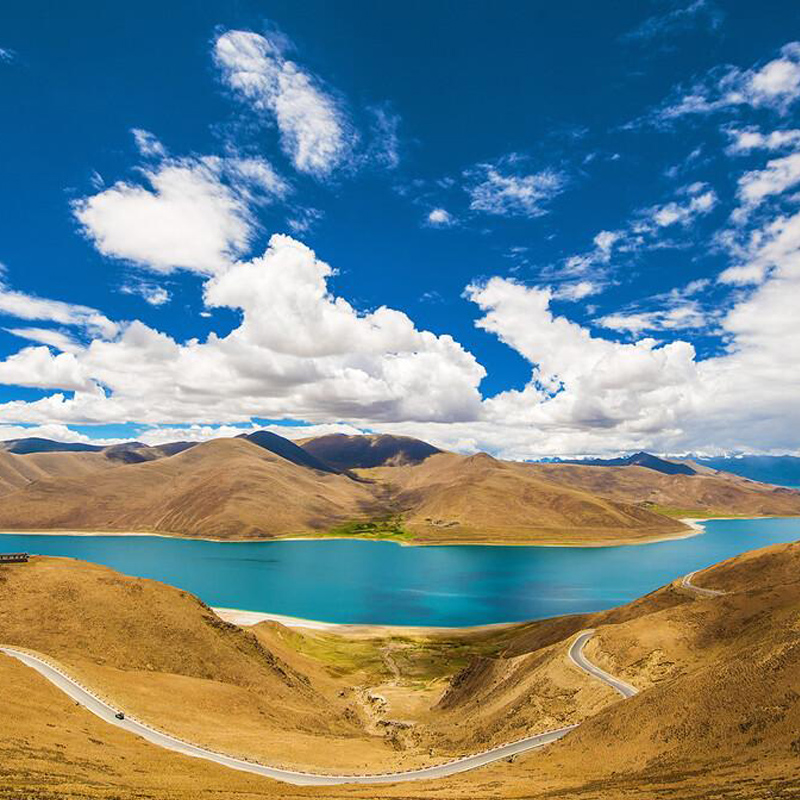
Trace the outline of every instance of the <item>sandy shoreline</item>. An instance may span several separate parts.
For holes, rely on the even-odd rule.
[[[549,541],[522,541],[518,542],[496,541],[468,541],[448,540],[437,542],[413,541],[398,541],[388,538],[349,536],[294,536],[267,538],[218,538],[189,536],[177,533],[152,532],[108,531],[20,529],[0,531],[0,535],[102,537],[150,537],[231,544],[289,542],[352,541],[386,542],[403,547],[471,546],[490,547],[553,547],[570,548],[634,546],[651,544],[688,538],[704,531],[701,527],[691,524],[692,531],[685,533],[680,532],[648,539],[631,540],[622,538],[604,541],[569,542]],[[689,520],[676,520],[685,523],[698,523],[703,519]],[[729,519],[758,519],[761,517],[732,517]]]
[[[219,607],[211,608],[222,620],[244,627],[248,627],[267,621],[277,622],[286,627],[313,630],[327,631],[344,635],[364,634],[373,636],[382,635],[391,636],[445,634],[468,634],[501,629],[516,625],[525,624],[525,622],[508,622],[469,626],[418,626],[383,624],[353,623],[334,623],[277,614]]]

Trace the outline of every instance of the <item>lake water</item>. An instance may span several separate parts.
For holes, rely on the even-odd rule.
[[[156,579],[192,592],[210,605],[266,612],[333,622],[414,625],[461,626],[522,620],[605,609],[630,601],[684,574],[748,550],[800,538],[800,519],[708,520],[705,535],[646,545],[586,548],[461,546],[402,547],[390,542],[349,540],[254,542],[213,542],[151,536],[91,536],[8,534],[0,536],[0,550],[66,556],[104,564],[126,574]]]

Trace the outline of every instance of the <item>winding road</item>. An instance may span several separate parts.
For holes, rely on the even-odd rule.
[[[595,630],[588,630],[578,635],[570,647],[568,653],[569,659],[576,665],[587,673],[608,685],[618,692],[624,698],[629,698],[638,693],[638,689],[627,683],[611,675],[590,662],[583,654],[583,649],[585,645],[594,634]]]
[[[429,767],[398,772],[357,775],[333,775],[295,771],[267,766],[257,762],[216,752],[160,731],[128,715],[121,719],[116,716],[120,712],[87,687],[68,675],[58,666],[37,655],[11,647],[0,646],[0,652],[17,659],[40,674],[76,702],[106,722],[136,735],[158,746],[186,755],[211,761],[226,767],[259,775],[295,785],[334,785],[348,783],[373,784],[439,778],[466,771],[546,745],[561,738],[578,726],[572,725],[537,734],[481,752]],[[626,698],[638,692],[635,688],[603,671],[587,660],[581,651],[595,631],[585,631],[578,635],[570,647],[568,654],[573,663],[593,677],[609,685]]]
[[[714,597],[726,594],[723,591],[710,589],[697,586],[691,581],[697,571],[693,571],[684,576],[681,582],[681,586],[697,593],[703,596]]]

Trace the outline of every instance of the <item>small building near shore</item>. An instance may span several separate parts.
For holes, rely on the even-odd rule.
[[[15,563],[23,563],[29,561],[29,553],[0,553],[0,564]]]

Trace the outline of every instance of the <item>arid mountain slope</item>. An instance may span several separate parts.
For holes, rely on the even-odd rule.
[[[274,653],[255,633],[224,622],[192,595],[161,583],[122,575],[102,566],[72,560],[37,557],[16,569],[0,565],[0,643],[34,650],[60,662],[72,675],[97,689],[113,703],[176,734],[221,750],[265,759],[278,753],[287,765],[347,763],[349,746],[354,768],[358,758],[377,760],[390,749],[382,739],[367,735],[352,698],[340,697],[341,686],[314,664],[287,650],[284,654],[302,668]],[[9,724],[0,710],[1,730]]]
[[[800,492],[755,482],[726,473],[686,475],[668,475],[638,466],[622,467],[598,467],[561,464],[519,464],[518,468],[525,470],[541,479],[590,492],[622,502],[646,503],[660,510],[680,516],[704,515],[789,516],[800,514]]]
[[[678,460],[664,459],[642,451],[630,455],[609,459],[558,459],[554,463],[572,464],[584,466],[603,466],[607,467],[622,466],[640,466],[667,474],[680,474],[691,475],[696,473],[695,468],[689,464]]]
[[[267,537],[326,530],[345,520],[365,514],[374,500],[365,485],[344,476],[323,473],[295,464],[243,439],[219,439],[199,445],[170,457],[137,464],[125,464],[100,471],[88,477],[42,479],[6,496],[0,508],[0,529],[52,529],[154,531],[225,538]]]
[[[244,434],[239,437],[251,442],[295,464],[324,472],[336,473],[342,471],[314,455],[313,453],[301,447],[294,442],[268,431],[261,430],[250,434]]]
[[[0,529],[57,529],[150,531],[222,538],[265,538],[308,535],[350,535],[427,543],[456,542],[570,544],[598,544],[640,542],[688,532],[675,517],[712,515],[800,515],[800,493],[706,470],[699,474],[665,474],[653,468],[505,462],[481,453],[470,457],[442,452],[419,440],[389,436],[326,436],[306,441],[303,447],[267,431],[233,439],[219,439],[201,444],[180,443],[151,447],[133,442],[92,452],[46,451],[21,455],[0,451]]]
[[[789,790],[800,785],[800,623],[800,543],[770,547],[732,559],[696,575],[698,585],[726,590],[727,595],[703,599],[675,583],[621,608],[579,619],[546,620],[525,626],[508,645],[499,665],[491,659],[476,662],[459,678],[445,700],[448,714],[457,719],[459,710],[477,722],[484,708],[498,707],[497,697],[506,698],[505,711],[515,710],[514,697],[526,707],[537,701],[536,693],[519,691],[530,678],[520,677],[501,662],[536,664],[554,635],[591,626],[598,632],[585,651],[594,662],[643,690],[637,697],[608,706],[553,748],[521,758],[513,769],[496,766],[472,775],[468,781],[476,797],[490,790],[493,797],[626,798],[797,797]],[[461,796],[465,783],[449,780],[437,796]],[[502,733],[509,721],[503,713],[494,721]],[[425,797],[424,789],[408,796]],[[460,687],[469,682],[468,693]]]
[[[21,455],[0,451],[0,497],[36,481],[53,477],[82,477],[107,468],[115,466],[115,462],[106,457],[103,452],[44,452]]]
[[[134,442],[104,447],[78,446],[36,439],[24,439],[0,442],[0,497],[40,479],[53,477],[77,478],[108,468],[126,464],[135,464],[171,456],[195,445],[189,442],[177,442],[153,447]]]
[[[632,540],[685,530],[680,523],[668,520],[634,504],[606,499],[583,490],[547,480],[517,464],[499,461],[485,454],[466,457],[448,453],[440,453],[429,457],[419,465],[377,468],[362,473],[390,487],[396,506],[404,511],[407,526],[421,541],[477,541],[489,539],[512,543],[530,541],[571,543],[591,540],[604,541]]]

